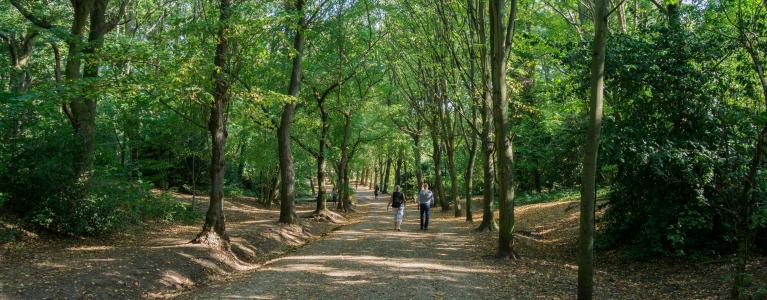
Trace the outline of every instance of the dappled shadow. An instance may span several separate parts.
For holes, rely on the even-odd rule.
[[[339,225],[303,220],[304,226],[282,226],[277,223],[279,207],[265,208],[251,198],[227,198],[224,205],[227,219],[228,232],[232,241],[231,252],[217,250],[188,242],[200,231],[202,219],[192,225],[152,223],[123,234],[104,238],[39,240],[19,245],[18,249],[0,254],[0,299],[59,298],[124,298],[157,297],[171,295],[188,288],[233,274],[258,268],[263,262],[308,241],[319,237]],[[298,203],[297,214],[309,214],[314,207],[314,203]],[[202,214],[207,206],[207,198],[198,196],[196,209]],[[173,194],[180,201],[191,202],[191,195]]]
[[[343,298],[348,297],[355,299],[434,298],[496,298],[499,291],[495,286],[501,278],[501,272],[493,266],[498,262],[481,259],[468,230],[452,222],[434,221],[428,232],[418,230],[418,213],[413,206],[407,209],[402,231],[393,231],[393,213],[385,211],[385,202],[381,199],[368,202],[371,212],[361,222],[336,231],[321,241],[301,249],[290,255],[268,261],[264,267],[244,278],[189,293],[183,298],[278,299]]]

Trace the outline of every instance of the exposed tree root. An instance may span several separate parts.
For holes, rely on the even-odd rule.
[[[230,250],[230,244],[228,236],[224,234],[223,236],[213,231],[208,230],[204,230],[196,236],[190,243],[196,244],[200,244],[211,248],[215,248],[223,250]]]
[[[492,232],[496,231],[499,229],[497,224],[495,220],[489,221],[484,221],[483,219],[483,221],[476,230],[478,232],[486,232],[484,231]]]
[[[336,224],[342,223],[346,220],[343,216],[335,212],[326,209],[319,211],[315,211],[311,214],[304,217],[315,220],[313,221],[322,222],[326,222]]]

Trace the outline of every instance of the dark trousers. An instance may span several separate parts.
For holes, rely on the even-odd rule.
[[[421,203],[423,204],[419,204],[420,210],[420,225],[421,229],[428,229],[430,213],[430,206],[429,204],[425,204]]]

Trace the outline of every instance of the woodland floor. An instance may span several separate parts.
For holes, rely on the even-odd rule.
[[[134,228],[129,232],[106,238],[89,238],[77,239],[38,235],[29,232],[21,240],[0,245],[0,299],[126,299],[171,297],[181,291],[255,269],[265,261],[284,254],[306,243],[320,238],[332,230],[351,221],[338,214],[333,222],[304,219],[301,226],[290,226],[278,225],[279,207],[266,208],[257,204],[253,198],[246,197],[232,198],[228,197],[224,204],[227,224],[227,231],[232,242],[232,252],[217,250],[189,243],[202,228],[202,219],[194,224],[170,224],[154,223]],[[315,203],[304,202],[297,205],[298,216],[310,216]],[[203,217],[207,202],[207,197],[198,197],[196,208]],[[191,195],[173,194],[181,201],[191,201]],[[0,219],[0,226],[14,226],[7,220]]]
[[[278,208],[266,209],[257,207],[248,199],[238,199],[227,203],[227,220],[236,255],[186,243],[199,231],[200,225],[152,225],[136,233],[123,235],[107,240],[52,240],[48,238],[33,238],[3,246],[0,258],[0,299],[178,297],[184,299],[248,298],[253,299],[534,299],[572,299],[576,288],[575,246],[577,235],[578,203],[571,201],[517,206],[516,248],[522,258],[518,260],[498,260],[491,257],[497,238],[497,232],[478,233],[462,218],[452,218],[453,212],[441,213],[437,207],[432,210],[432,223],[428,232],[418,231],[418,213],[414,206],[408,206],[402,232],[392,232],[392,214],[385,210],[385,199],[373,200],[369,190],[361,189],[357,194],[359,211],[346,226],[306,220],[302,227],[283,227],[276,224]],[[595,299],[718,299],[726,297],[731,258],[694,262],[670,259],[646,262],[622,262],[614,252],[597,253]],[[767,258],[755,257],[748,268],[754,276],[754,286],[767,286]],[[474,203],[474,220],[481,220],[479,203]],[[310,212],[311,204],[299,206],[303,214]]]

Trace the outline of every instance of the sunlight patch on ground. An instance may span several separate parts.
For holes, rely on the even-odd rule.
[[[63,264],[48,262],[41,262],[39,263],[35,263],[34,266],[43,269],[67,269],[70,267],[68,266]]]
[[[396,259],[373,256],[356,256],[334,255],[319,255],[315,256],[295,256],[280,258],[270,261],[269,264],[281,261],[318,261],[322,262],[335,260],[350,261],[358,262],[364,264],[388,267],[398,269],[404,269],[433,270],[466,273],[484,273],[488,274],[499,273],[496,270],[468,268],[459,266],[442,264],[434,262],[426,262],[422,260],[410,259]]]
[[[110,246],[82,246],[80,247],[73,247],[67,248],[64,250],[71,251],[105,251],[114,249],[114,247]]]

